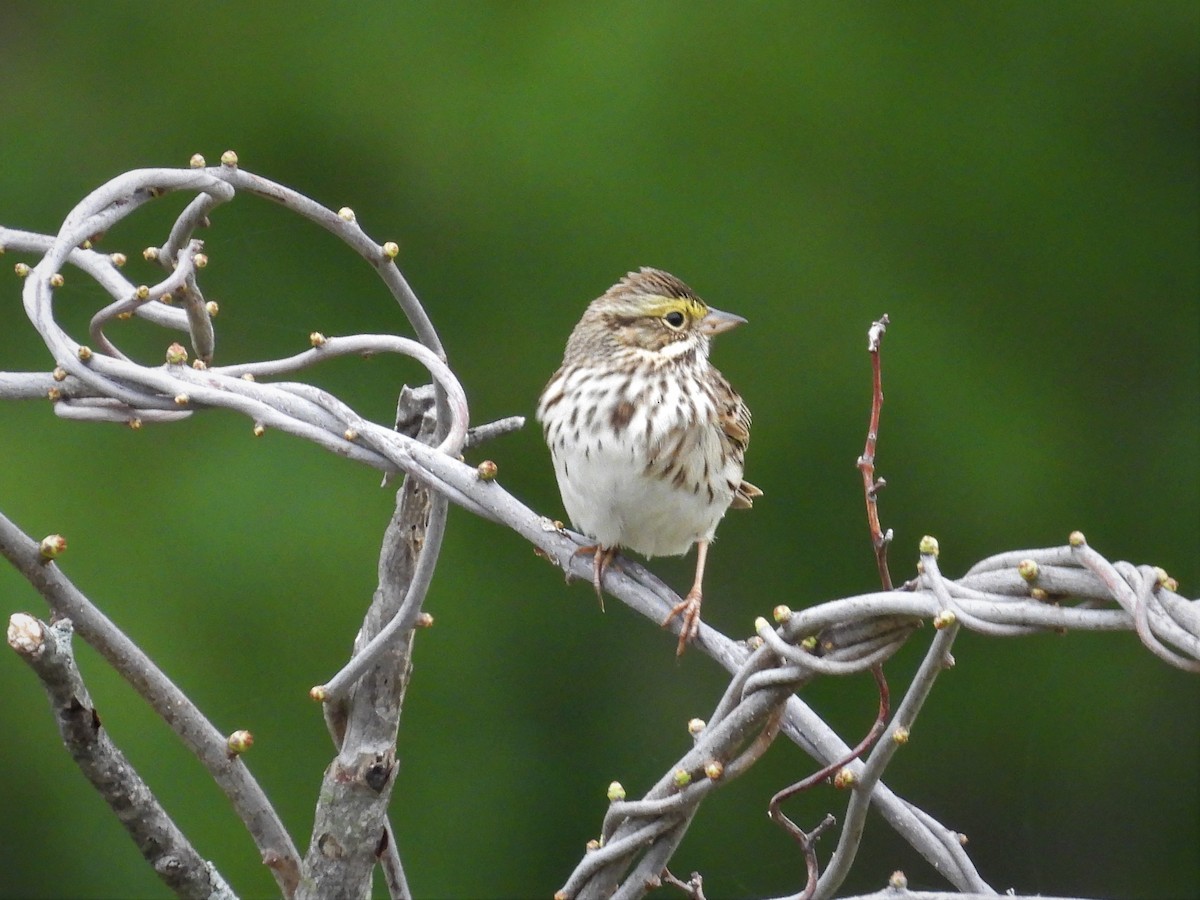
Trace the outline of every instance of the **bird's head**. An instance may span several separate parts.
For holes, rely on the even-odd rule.
[[[573,355],[579,359],[594,359],[598,355],[613,357],[641,351],[666,360],[690,356],[707,357],[710,338],[745,322],[742,317],[710,307],[681,280],[665,271],[644,267],[636,272],[631,272],[591,303],[573,332],[567,347],[566,362],[571,363]]]

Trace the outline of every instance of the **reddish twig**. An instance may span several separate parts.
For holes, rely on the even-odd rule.
[[[887,484],[883,478],[876,479],[874,465],[883,397],[881,375],[880,346],[890,320],[886,314],[874,322],[868,332],[868,351],[872,357],[873,391],[871,415],[864,452],[857,461],[857,466],[862,474],[869,527],[880,579],[885,590],[891,590],[893,586],[887,562],[887,548],[893,537],[890,528],[885,534],[880,525],[877,507],[877,494]]]
[[[691,900],[706,900],[703,888],[703,877],[697,872],[691,873],[689,880],[685,882],[664,869],[661,878],[662,885],[678,888],[686,893]]]
[[[769,803],[769,817],[798,842],[805,856],[808,878],[805,890],[799,896],[801,900],[812,897],[818,883],[819,869],[815,849],[815,844],[821,833],[836,823],[836,818],[829,814],[810,832],[804,832],[779,808],[782,802],[824,781],[864,754],[875,742],[884,731],[890,712],[890,691],[880,663],[870,667],[879,691],[879,707],[876,719],[867,735],[849,754],[806,778],[776,793]],[[838,785],[849,788],[853,782]]]

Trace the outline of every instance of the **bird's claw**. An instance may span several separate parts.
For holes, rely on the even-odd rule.
[[[687,643],[694,639],[698,633],[700,624],[700,613],[702,598],[700,592],[693,590],[688,593],[685,598],[673,606],[662,623],[662,627],[667,627],[678,615],[681,619],[681,624],[677,649],[677,657],[682,656],[686,648]]]
[[[602,589],[602,580],[610,565],[616,564],[619,570],[620,564],[615,562],[619,547],[606,548],[598,544],[581,547],[575,551],[575,555],[593,554],[593,576],[592,580],[602,613],[604,609],[604,605]]]

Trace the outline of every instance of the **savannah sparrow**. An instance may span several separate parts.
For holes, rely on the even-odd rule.
[[[706,551],[727,508],[747,508],[762,491],[741,479],[751,420],[748,407],[708,359],[711,337],[745,322],[744,318],[711,308],[678,278],[662,270],[646,268],[630,273],[589,305],[567,342],[563,362],[540,396],[537,414],[550,450],[564,506],[573,524],[596,544],[579,551],[593,553],[593,582],[599,595],[605,570],[621,547],[647,556],[682,555],[697,544],[697,564],[693,587],[662,623],[665,628],[677,615],[682,617],[677,654],[698,631]]]

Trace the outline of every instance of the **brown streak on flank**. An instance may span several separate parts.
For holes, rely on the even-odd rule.
[[[545,400],[543,404],[543,410],[547,411],[549,410],[563,400],[564,396],[564,392],[560,389],[557,394]]]
[[[613,409],[610,418],[610,423],[614,432],[619,434],[627,427],[635,412],[635,407],[633,403],[627,400],[621,400]]]

